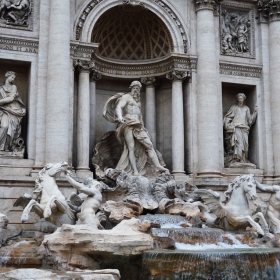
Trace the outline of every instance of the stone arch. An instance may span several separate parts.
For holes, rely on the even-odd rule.
[[[151,11],[161,19],[168,29],[172,38],[173,48],[174,53],[183,53],[187,54],[190,48],[190,42],[188,36],[187,29],[184,24],[184,22],[178,14],[173,10],[175,10],[170,4],[168,5],[161,0],[142,0],[140,4]],[[75,26],[75,32],[76,40],[87,42],[91,42],[91,37],[94,26],[103,13],[114,7],[118,6],[121,2],[118,0],[89,0],[83,7],[76,21]]]

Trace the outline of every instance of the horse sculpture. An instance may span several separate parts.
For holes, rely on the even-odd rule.
[[[236,177],[230,184],[226,192],[224,193],[225,197],[225,201],[221,200],[220,194],[211,190],[203,189],[195,190],[195,193],[199,195],[204,202],[208,207],[211,213],[216,215],[215,224],[223,227],[224,229],[229,231],[243,229],[250,225],[255,229],[257,233],[263,236],[265,233],[268,234],[268,225],[262,213],[258,212],[253,216],[249,206],[249,200],[255,200],[257,197],[255,178],[251,175],[244,175]]]
[[[68,165],[65,161],[60,163],[52,164],[48,164],[40,171],[36,180],[35,181],[35,188],[32,197],[30,195],[26,194],[15,202],[14,206],[22,205],[24,209],[21,218],[21,220],[23,223],[28,221],[28,217],[31,210],[34,210],[37,215],[41,218],[44,218],[48,221],[59,226],[64,223],[73,224],[75,223],[75,215],[74,211],[72,211],[67,202],[66,199],[59,189],[56,183],[56,179],[61,175],[61,173],[67,171]]]

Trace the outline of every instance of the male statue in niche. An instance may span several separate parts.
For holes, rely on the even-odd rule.
[[[16,77],[16,73],[12,71],[8,71],[5,75],[6,80],[5,80],[4,84],[0,85],[0,151],[11,152],[11,151],[15,152],[18,146],[23,146],[23,141],[20,136],[21,132],[21,121],[23,116],[25,116],[26,110],[17,90],[17,86],[12,83]]]
[[[122,93],[117,93],[106,102],[103,113],[106,120],[116,123],[117,128],[116,133],[117,138],[123,145],[123,151],[120,159],[115,169],[123,170],[129,173],[135,175],[143,174],[147,160],[149,159],[158,172],[163,172],[168,170],[162,166],[164,164],[159,153],[154,148],[147,130],[145,129],[141,113],[140,92],[142,86],[139,81],[133,81],[130,86],[131,92],[126,94]]]
[[[255,121],[257,116],[257,106],[256,104],[252,115],[249,108],[249,107],[243,104],[246,98],[245,93],[238,93],[236,97],[238,102],[232,106],[227,113],[224,118],[225,138],[225,148],[226,152],[225,161],[225,167],[245,167],[243,166],[251,167],[255,167],[255,165],[250,163],[248,159],[248,152],[249,146],[248,139],[249,133],[251,126]]]

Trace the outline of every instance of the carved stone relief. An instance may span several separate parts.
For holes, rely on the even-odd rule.
[[[266,22],[271,21],[280,20],[280,1],[264,0],[260,1],[258,1],[257,6],[258,14],[258,18],[259,22]]]
[[[3,27],[14,28],[19,29],[32,30],[32,26],[33,22],[32,23],[33,9],[33,0],[2,0],[0,4],[0,26]]]
[[[229,4],[225,5],[222,5],[220,16],[220,46],[221,54],[225,55],[246,57],[253,58],[255,57],[254,27],[254,17],[252,8],[248,7],[241,7],[237,6],[237,9]]]

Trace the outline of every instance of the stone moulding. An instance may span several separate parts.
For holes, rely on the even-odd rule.
[[[262,70],[262,66],[258,65],[256,66],[240,65],[228,63],[222,63],[224,62],[220,63],[220,74],[230,75],[248,77],[257,78],[261,78]]]
[[[255,14],[254,5],[240,3],[228,2],[223,2],[221,6],[220,19],[220,49],[221,55],[231,56],[235,56],[249,58],[255,58]],[[223,51],[223,42],[222,25],[224,13],[229,13],[227,12],[234,13],[237,15],[243,13],[243,14],[247,14],[247,18],[250,23],[249,31],[248,35],[249,41],[248,46],[249,44],[249,51],[247,52],[231,52]]]
[[[33,31],[33,22],[34,0],[29,0],[30,4],[28,14],[28,18],[27,20],[28,24],[26,25],[15,24],[11,24],[3,23],[3,19],[2,22],[0,19],[0,27],[3,28],[17,29],[29,31]],[[18,0],[17,2],[19,2]]]
[[[27,53],[38,53],[39,41],[38,39],[27,39],[11,37],[4,36],[0,36],[0,52],[1,50],[10,51],[15,51]]]
[[[97,50],[99,44],[93,43],[88,43],[75,41],[71,41],[70,44],[70,54],[73,59],[87,60],[90,61],[91,59],[92,54]]]
[[[188,53],[188,44],[187,35],[183,27],[184,26],[177,15],[176,14],[163,0],[149,0],[152,2],[156,4],[167,12],[174,22],[175,22],[180,33],[183,41],[184,49],[184,53]],[[84,25],[85,22],[87,18],[90,13],[96,6],[102,2],[107,1],[105,0],[93,0],[89,2],[89,3],[84,9],[81,13],[76,25],[75,30],[76,36],[76,40],[80,40]],[[147,9],[147,5],[144,4],[146,3],[140,3],[143,4]],[[121,1],[119,4],[123,4]]]
[[[132,61],[130,65],[128,61],[113,60],[109,60],[99,56],[95,52],[93,55],[93,59],[95,63],[96,70],[100,72],[102,75],[114,77],[139,78],[139,76],[144,77],[153,75],[154,76],[159,76],[164,75],[173,70],[182,70],[190,72],[192,71],[196,71],[197,65],[197,57],[193,56],[186,56],[182,55],[172,54],[160,59],[141,61],[133,62]]]

